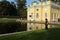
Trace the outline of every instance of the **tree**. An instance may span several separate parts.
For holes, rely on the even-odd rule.
[[[16,8],[16,4],[13,2],[10,3]]]
[[[6,0],[0,0],[3,1],[8,1]]]
[[[15,6],[11,3],[8,1],[1,1],[0,4],[0,15],[5,16],[17,16],[17,10]]]
[[[20,17],[25,18],[27,17],[26,5],[26,0],[15,0],[17,4],[18,13]]]

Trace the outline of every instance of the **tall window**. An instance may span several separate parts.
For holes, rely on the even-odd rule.
[[[33,23],[30,23],[30,25],[29,29],[32,30],[33,28]]]
[[[36,18],[39,18],[39,13],[36,13]]]
[[[51,19],[54,20],[54,14],[52,12]]]
[[[53,21],[57,18],[57,14],[56,13],[52,13],[52,17],[51,15]]]
[[[37,25],[36,29],[38,30],[39,28]]]
[[[47,18],[47,13],[45,13],[45,18]]]
[[[56,13],[54,13],[54,19],[56,19]]]

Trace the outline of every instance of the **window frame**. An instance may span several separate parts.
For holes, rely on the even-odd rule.
[[[37,14],[36,12],[36,18],[39,18],[40,17],[38,12]]]

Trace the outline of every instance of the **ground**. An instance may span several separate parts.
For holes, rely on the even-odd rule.
[[[42,29],[44,30],[38,30],[26,32],[22,32],[14,34],[2,36],[0,36],[0,40],[60,40],[60,27],[55,27],[57,28],[51,28],[47,30]]]

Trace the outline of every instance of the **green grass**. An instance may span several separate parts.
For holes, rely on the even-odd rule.
[[[60,40],[60,27],[58,28],[51,28],[48,30],[41,30],[31,31],[29,32],[17,33],[13,35],[9,35],[3,36],[0,37],[0,40]]]
[[[11,22],[15,22],[17,18],[0,18],[0,23]]]

